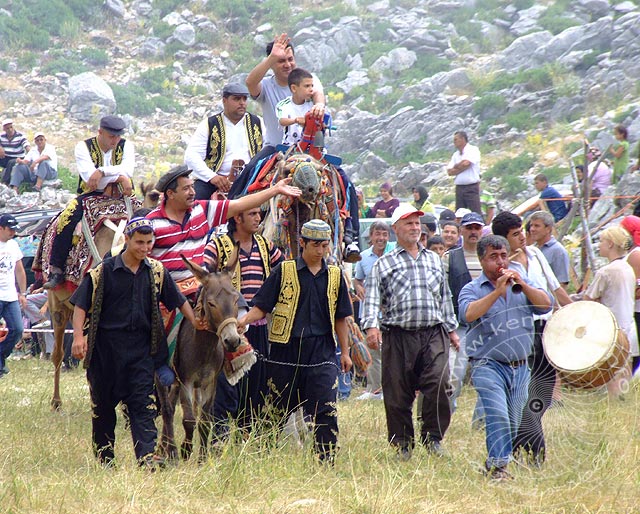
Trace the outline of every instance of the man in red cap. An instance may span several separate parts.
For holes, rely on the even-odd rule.
[[[369,276],[364,308],[363,324],[368,344],[381,344],[383,366],[382,383],[389,442],[397,449],[400,460],[409,460],[414,446],[412,408],[416,389],[423,393],[421,441],[429,453],[443,455],[441,441],[450,423],[451,411],[447,393],[449,386],[449,344],[458,349],[457,323],[449,288],[439,255],[425,249],[419,242],[421,231],[420,218],[424,213],[404,202],[394,210],[391,222],[397,237],[397,247],[377,260]]]

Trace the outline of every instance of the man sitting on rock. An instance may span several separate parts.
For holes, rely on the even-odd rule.
[[[25,182],[31,184],[35,184],[34,189],[39,192],[42,187],[43,181],[56,179],[58,175],[57,168],[57,155],[54,146],[46,142],[45,134],[41,132],[37,132],[34,139],[36,147],[31,149],[25,157],[16,159],[16,164],[11,173],[10,185],[17,193],[19,185]]]
[[[15,130],[12,119],[7,118],[3,121],[2,126],[4,131],[0,136],[0,167],[5,168],[2,177],[2,182],[7,185],[9,184],[12,170],[18,158],[22,158],[30,150],[30,146],[25,136],[21,133]]]

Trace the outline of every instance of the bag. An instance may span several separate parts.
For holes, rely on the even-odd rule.
[[[366,376],[368,369],[372,362],[372,358],[368,348],[365,342],[365,339],[360,329],[351,315],[347,319],[349,331],[350,355],[356,375],[361,376]]]

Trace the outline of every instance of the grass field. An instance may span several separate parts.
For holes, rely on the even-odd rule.
[[[291,445],[268,450],[264,441],[254,437],[225,447],[221,455],[199,465],[193,460],[151,475],[135,465],[130,437],[119,418],[116,452],[119,467],[106,471],[95,464],[90,448],[90,416],[88,389],[82,370],[62,374],[63,413],[52,413],[49,408],[52,380],[51,363],[34,359],[9,362],[11,373],[0,380],[0,512],[15,513],[387,513],[458,513],[475,512],[498,513],[640,513],[640,394],[636,383],[623,402],[610,403],[604,394],[564,391],[563,406],[550,409],[545,417],[549,457],[541,471],[512,466],[515,481],[492,484],[478,471],[485,457],[484,433],[471,430],[470,421],[475,395],[471,389],[465,389],[445,441],[448,457],[431,457],[420,447],[409,462],[398,462],[386,442],[386,427],[382,402],[349,400],[339,404],[340,452],[334,468],[318,465],[308,449],[299,450]]]

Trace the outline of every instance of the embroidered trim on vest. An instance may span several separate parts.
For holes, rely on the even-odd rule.
[[[83,367],[89,369],[91,357],[95,345],[98,328],[104,295],[104,267],[102,262],[99,265],[89,271],[93,286],[91,305],[89,312],[89,319],[85,321],[85,328],[88,332],[87,341],[87,352],[84,360]],[[164,278],[164,267],[161,262],[151,258],[146,258],[150,265],[149,271],[151,283],[155,286],[151,290],[152,320],[151,318],[152,332],[150,354],[154,356],[157,352],[159,343],[165,337],[163,324],[158,301],[158,296],[160,295]]]
[[[295,260],[282,261],[281,267],[282,275],[279,296],[273,311],[269,332],[269,341],[284,344],[289,342],[299,301],[300,289]],[[332,335],[335,343],[335,316],[337,305],[341,274],[340,268],[329,264],[328,271],[327,298],[332,329]]]
[[[213,239],[216,246],[218,259],[217,270],[219,272],[226,268],[228,262],[235,247],[234,241],[226,234]],[[269,276],[271,270],[269,248],[267,243],[263,236],[254,233],[254,237],[257,243],[259,252],[263,266],[265,279]],[[235,289],[241,291],[241,274],[240,259],[238,258],[232,279],[232,284]]]
[[[97,137],[93,137],[85,140],[90,157],[96,169],[101,168],[104,164],[103,157],[104,157],[103,153],[98,143]],[[110,165],[120,165],[123,160],[125,139],[120,139],[120,140],[112,152]],[[80,194],[85,193],[89,191],[88,187],[85,181],[80,176],[78,183],[77,193]]]
[[[225,127],[222,112],[208,118],[209,137],[204,161],[208,168],[215,172],[218,172],[223,162],[226,151],[226,146]],[[263,142],[261,125],[259,117],[250,113],[246,113],[244,119],[244,124],[248,142],[250,157],[253,157],[262,147]]]

